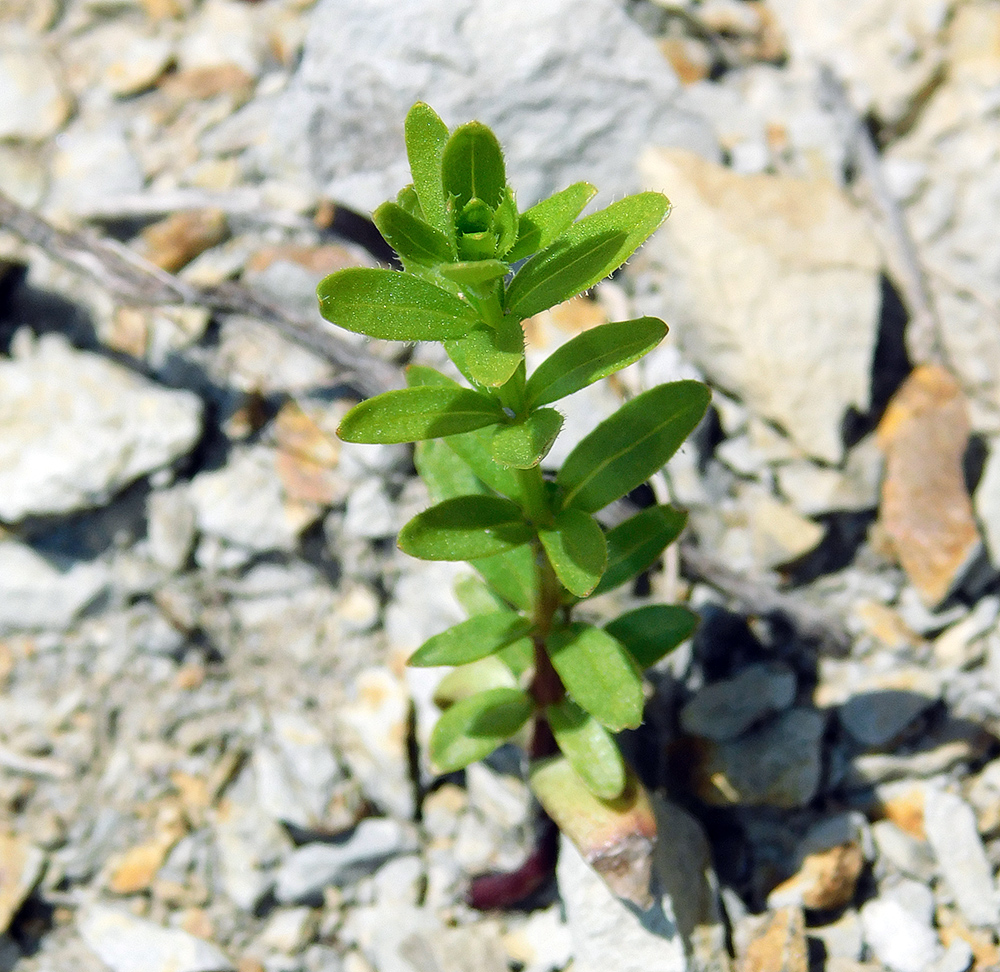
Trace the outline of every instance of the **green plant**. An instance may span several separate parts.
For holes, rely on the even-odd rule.
[[[696,617],[682,606],[643,606],[599,627],[573,618],[579,601],[622,585],[651,566],[684,526],[685,515],[667,505],[653,506],[606,531],[594,515],[658,471],[702,418],[709,401],[709,389],[694,380],[660,385],[637,395],[583,438],[551,478],[540,468],[564,421],[551,404],[638,360],[662,341],[667,325],[651,316],[594,327],[564,344],[528,376],[521,321],[587,290],[622,265],[667,217],[670,202],[660,193],[634,194],[584,218],[577,218],[597,190],[580,182],[519,213],[498,140],[484,124],[470,121],[451,132],[429,106],[418,102],[406,117],[405,136],[413,183],[375,211],[374,222],[401,259],[403,270],[355,268],[334,273],[318,287],[322,314],[338,326],[376,338],[404,341],[440,341],[468,387],[427,366],[410,366],[407,387],[364,400],[345,415],[338,434],[360,444],[417,442],[416,464],[436,504],[412,519],[399,534],[400,549],[419,559],[468,561],[482,578],[459,589],[470,618],[428,640],[409,660],[415,666],[457,665],[436,694],[444,710],[430,738],[430,757],[442,772],[465,768],[532,724],[530,752],[537,761],[561,754],[592,794],[604,802],[621,798],[630,778],[613,732],[640,725],[643,712],[642,672],[691,635]]]

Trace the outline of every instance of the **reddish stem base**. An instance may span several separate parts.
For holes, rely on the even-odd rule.
[[[558,854],[558,829],[552,820],[543,813],[543,819],[539,821],[538,833],[535,848],[521,867],[513,872],[485,874],[472,879],[466,902],[473,908],[483,911],[513,908],[523,902],[545,885],[554,875]]]

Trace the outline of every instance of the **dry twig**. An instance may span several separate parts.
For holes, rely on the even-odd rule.
[[[90,277],[121,303],[144,306],[198,306],[220,315],[240,315],[255,318],[272,326],[288,339],[332,362],[345,371],[342,377],[364,395],[372,395],[400,385],[398,368],[327,333],[316,323],[291,313],[239,283],[229,282],[213,287],[195,286],[159,268],[119,243],[84,231],[70,231],[59,229],[35,213],[0,193],[0,225],[60,262]]]
[[[850,634],[839,619],[831,613],[812,606],[797,596],[779,591],[764,581],[735,572],[705,551],[688,543],[681,546],[681,560],[686,575],[702,580],[723,592],[739,605],[745,613],[759,615],[777,615],[788,621],[801,637],[817,644],[822,652],[833,655],[844,655],[849,651],[852,641]]]
[[[944,364],[944,351],[940,337],[940,324],[927,283],[926,275],[899,204],[891,192],[885,178],[878,149],[869,130],[850,102],[845,87],[828,66],[822,66],[820,73],[820,94],[848,136],[848,145],[858,172],[867,191],[867,201],[886,253],[891,278],[898,290],[909,315],[907,342],[911,357],[916,364]]]

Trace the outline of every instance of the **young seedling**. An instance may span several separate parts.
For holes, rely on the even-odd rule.
[[[322,314],[338,326],[379,339],[441,342],[467,386],[428,366],[410,366],[406,387],[365,400],[344,415],[340,438],[355,443],[418,443],[415,462],[435,503],[404,526],[397,541],[404,552],[425,560],[468,561],[482,579],[458,591],[471,617],[425,642],[409,660],[415,666],[457,666],[437,690],[443,712],[430,737],[430,758],[441,772],[460,770],[513,738],[528,739],[533,790],[550,815],[573,837],[572,817],[559,797],[574,789],[601,811],[636,813],[636,784],[612,734],[643,721],[642,673],[690,635],[697,619],[683,606],[652,605],[632,610],[601,626],[575,619],[574,608],[582,600],[621,586],[652,566],[685,525],[685,515],[665,504],[645,509],[609,530],[594,515],[641,484],[662,467],[702,418],[711,395],[695,380],[663,384],[638,394],[585,436],[551,475],[541,467],[564,422],[553,403],[639,360],[663,339],[667,325],[652,316],[597,326],[574,337],[527,375],[522,321],[587,290],[621,266],[666,218],[671,204],[653,191],[629,196],[589,216],[577,218],[597,190],[579,182],[520,213],[507,181],[502,150],[492,130],[474,121],[450,131],[430,107],[418,102],[405,119],[405,138],[413,182],[374,212],[375,226],[398,254],[404,270],[352,268],[327,276],[318,289]]]

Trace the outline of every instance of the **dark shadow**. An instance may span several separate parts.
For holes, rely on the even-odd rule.
[[[864,414],[853,409],[849,410],[842,425],[842,435],[846,448],[851,447],[875,429],[884,412],[889,401],[913,368],[909,359],[905,343],[905,329],[908,319],[905,308],[899,295],[887,277],[883,274],[880,279],[881,293],[881,306],[877,338],[872,361],[869,410]]]

